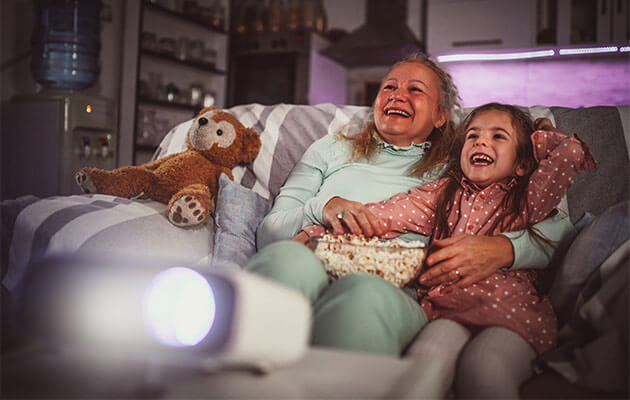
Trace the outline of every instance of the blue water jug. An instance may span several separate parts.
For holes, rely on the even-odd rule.
[[[99,63],[100,41],[100,18],[101,0],[34,0],[35,21],[32,38],[32,48],[31,71],[35,80],[45,88],[81,90],[93,86],[98,78],[100,71]]]

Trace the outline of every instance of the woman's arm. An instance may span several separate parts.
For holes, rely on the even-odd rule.
[[[308,200],[316,195],[323,181],[323,175],[324,165],[316,148],[316,142],[308,149],[289,176],[285,184],[276,198],[272,209],[259,226],[257,232],[257,246],[259,250],[267,245],[276,241],[292,239],[303,227],[305,212],[304,207]]]
[[[553,257],[558,252],[561,254],[570,244],[577,235],[577,231],[566,214],[562,212],[559,212],[554,215],[534,225],[533,229],[551,242],[555,244],[554,246],[536,239],[530,232],[526,230],[503,233],[501,235],[506,237],[510,240],[514,256],[514,260],[509,269],[511,270],[524,269],[542,269],[546,268]]]
[[[554,248],[537,240],[527,230],[505,233],[495,236],[484,236],[464,235],[456,237],[433,241],[426,263],[430,268],[419,278],[422,284],[431,286],[443,283],[452,282],[463,277],[454,286],[462,288],[485,278],[501,268],[509,266],[511,270],[522,269],[542,269],[546,267],[554,255],[568,246],[575,237],[577,232],[566,215],[559,213],[533,226],[544,236],[557,244]]]

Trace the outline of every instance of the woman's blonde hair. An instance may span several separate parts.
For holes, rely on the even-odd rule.
[[[446,115],[446,122],[440,127],[434,129],[427,139],[432,143],[430,151],[412,167],[410,173],[415,176],[420,177],[437,167],[446,164],[455,136],[455,124],[452,119],[452,112],[459,107],[459,94],[451,76],[436,60],[422,53],[416,53],[408,56],[394,64],[386,76],[395,68],[404,63],[419,63],[431,69],[438,77],[441,83],[439,90],[438,110]],[[364,125],[360,133],[350,137],[341,135],[347,139],[353,141],[353,151],[352,160],[356,161],[360,159],[368,158],[374,153],[378,141],[372,136],[376,129],[373,118]]]

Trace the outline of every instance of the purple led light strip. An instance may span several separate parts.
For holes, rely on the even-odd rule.
[[[520,51],[476,53],[467,53],[445,54],[437,56],[437,61],[442,62],[475,61],[491,61],[514,60],[551,57],[557,56],[574,55],[589,55],[607,53],[619,53],[630,52],[630,46],[625,46],[621,47],[615,46],[599,46],[597,47],[563,48]]]

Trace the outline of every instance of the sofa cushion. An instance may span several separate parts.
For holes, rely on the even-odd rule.
[[[215,227],[214,250],[212,260],[212,266],[220,265],[224,267],[239,268],[255,253],[256,249],[255,235],[257,227],[270,208],[269,202],[256,193],[231,180],[222,173],[219,179],[219,190],[217,198],[215,216]]]
[[[609,207],[622,201],[630,199],[629,181],[628,172],[630,168],[628,156],[628,147],[624,135],[624,128],[618,107],[607,107],[606,106],[574,109],[559,107],[551,107],[558,128],[568,133],[577,133],[582,140],[588,145],[598,164],[597,169],[579,174],[567,193],[570,216],[573,223],[588,211],[598,216]]]
[[[7,207],[15,207],[16,202],[1,202],[3,217],[10,217],[12,221],[3,218],[2,226],[13,226],[12,232],[6,235],[8,252],[6,272],[2,277],[4,286],[11,290],[17,286],[25,275],[29,265],[43,257],[60,254],[74,254],[87,257],[109,257],[113,254],[122,257],[140,257],[149,256],[169,267],[175,262],[206,269],[213,250],[214,227],[212,218],[196,228],[184,229],[175,226],[168,221],[166,214],[166,205],[152,200],[130,200],[107,195],[78,195],[35,199],[31,195],[16,212],[4,213]]]

